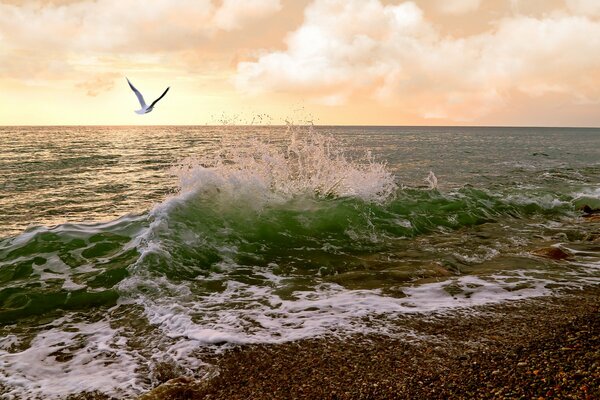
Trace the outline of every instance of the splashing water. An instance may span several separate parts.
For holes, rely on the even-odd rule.
[[[366,201],[383,202],[390,199],[397,189],[394,176],[386,167],[385,163],[377,162],[369,150],[360,158],[352,159],[347,156],[341,143],[331,136],[316,133],[311,125],[306,133],[299,132],[297,127],[289,126],[288,130],[289,142],[281,144],[271,143],[254,138],[240,147],[238,143],[223,143],[220,152],[197,158],[186,158],[173,172],[179,179],[181,193],[209,188],[226,191],[230,195],[247,194],[249,190],[262,193],[268,192],[286,199],[302,195],[313,196],[319,198],[342,197],[355,197]]]
[[[432,190],[437,189],[438,187],[438,180],[433,171],[430,171],[428,177],[424,180],[429,184],[429,188]]]

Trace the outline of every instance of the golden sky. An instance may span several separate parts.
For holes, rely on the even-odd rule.
[[[489,125],[600,126],[600,0],[150,0],[0,0],[0,125],[123,124],[167,124],[274,123],[312,121],[318,124],[408,125]],[[141,116],[134,113],[139,106],[125,79],[126,75],[142,92],[149,103],[169,85],[172,89],[151,113]]]

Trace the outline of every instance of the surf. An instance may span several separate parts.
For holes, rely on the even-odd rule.
[[[210,369],[198,354],[202,351],[218,351],[239,343],[277,343],[319,336],[370,333],[398,335],[390,322],[398,314],[449,312],[473,306],[546,295],[560,288],[588,284],[598,278],[598,257],[586,242],[592,226],[577,223],[577,207],[597,197],[597,188],[581,187],[581,176],[563,190],[566,173],[560,173],[560,188],[546,184],[549,177],[534,164],[526,174],[495,178],[486,183],[453,183],[454,170],[427,167],[407,169],[412,151],[406,151],[394,158],[368,148],[379,143],[377,137],[333,135],[311,126],[290,126],[276,129],[206,131],[200,151],[178,146],[174,164],[134,160],[141,165],[149,164],[156,182],[144,175],[138,190],[150,192],[157,186],[171,188],[172,192],[144,209],[99,222],[30,227],[22,233],[0,240],[0,330],[1,380],[10,386],[9,398],[40,396],[57,399],[82,390],[82,376],[88,376],[84,390],[125,397],[139,393],[155,385],[154,371],[163,363],[176,364],[182,375],[204,376]],[[553,238],[562,238],[574,257],[560,262],[538,258],[530,252]],[[388,141],[390,135],[383,129],[373,131]],[[32,369],[28,365],[46,366]]]

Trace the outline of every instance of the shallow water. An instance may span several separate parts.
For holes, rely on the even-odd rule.
[[[149,389],[154,383],[152,370],[161,363],[174,362],[185,372],[198,375],[205,371],[200,352],[229,343],[279,342],[327,334],[345,335],[357,332],[392,332],[386,321],[399,313],[439,311],[548,294],[563,288],[600,282],[599,223],[584,222],[577,208],[584,204],[600,208],[600,129],[344,127],[78,127],[26,128],[0,127],[0,391],[7,398],[57,398],[89,389],[124,397]],[[574,254],[569,260],[553,261],[531,255],[533,249],[554,244]],[[431,170],[437,178],[437,186],[425,180]]]

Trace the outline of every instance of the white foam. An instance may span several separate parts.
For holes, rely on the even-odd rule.
[[[461,261],[468,264],[477,264],[485,262],[493,259],[501,254],[499,250],[497,249],[486,246],[479,246],[476,250],[471,250],[467,253],[459,252],[452,253]]]
[[[586,197],[590,197],[598,199],[600,199],[600,187],[596,188],[587,188],[581,191],[576,192],[571,195],[575,198]]]
[[[575,202],[581,202],[582,204],[586,204],[592,208],[596,208],[600,207],[600,188],[588,188],[571,194]]]
[[[37,335],[26,350],[12,353],[0,349],[0,379],[9,389],[3,396],[4,399],[42,398],[47,399],[61,398],[73,393],[96,390],[113,395],[121,395],[141,390],[136,372],[139,362],[132,353],[127,350],[124,342],[117,340],[118,332],[110,326],[110,322],[106,320],[93,323],[67,323],[63,319],[53,322],[53,327]],[[69,355],[62,361],[57,360],[58,354]]]
[[[430,189],[433,190],[438,188],[438,180],[433,171],[430,171],[428,177],[424,179],[428,184]]]
[[[538,196],[533,197],[525,195],[520,194],[518,195],[510,195],[505,198],[508,202],[522,206],[527,205],[534,204],[545,209],[552,209],[561,207],[569,203],[559,199],[549,194]]]
[[[274,195],[286,198],[309,193],[318,196],[355,197],[370,201],[384,201],[394,194],[397,188],[393,174],[388,171],[385,164],[375,161],[370,152],[366,152],[362,158],[352,159],[347,157],[343,146],[333,137],[317,134],[311,128],[301,135],[291,131],[288,143],[277,145],[255,139],[247,146],[241,147],[236,143],[223,144],[221,153],[205,155],[201,157],[185,159],[173,172],[179,179],[181,193],[204,191],[205,192],[223,192],[228,195],[237,198],[271,199]]]
[[[362,317],[392,315],[400,313],[426,312],[467,307],[549,294],[543,285],[549,281],[521,276],[519,282],[530,282],[530,287],[519,290],[509,290],[515,285],[508,282],[514,275],[483,278],[466,276],[448,281],[427,284],[401,289],[408,297],[398,298],[384,296],[380,290],[348,290],[337,284],[323,283],[312,291],[296,291],[282,299],[273,287],[251,285],[229,280],[224,291],[196,298],[158,299],[138,298],[134,301],[143,306],[148,320],[170,337],[190,340],[190,346],[223,342],[238,343],[276,343],[341,332],[345,334],[358,333],[367,333],[372,330],[380,331],[385,325],[367,327],[361,321]],[[450,284],[461,289],[461,294],[451,296],[444,288]]]
[[[8,335],[0,338],[0,349],[3,350],[9,350],[12,346],[17,345],[20,341],[17,336],[13,335]]]
[[[191,374],[205,365],[197,353],[198,349],[219,344],[279,343],[325,335],[347,336],[356,333],[397,334],[389,320],[400,314],[458,310],[470,307],[551,294],[545,287],[549,280],[534,276],[536,271],[515,271],[502,275],[457,277],[444,281],[399,288],[407,297],[388,297],[380,290],[349,290],[335,283],[324,282],[313,287],[311,291],[297,290],[282,296],[278,290],[285,286],[286,278],[272,274],[272,265],[256,271],[266,279],[265,284],[257,285],[228,280],[224,290],[206,295],[193,295],[193,281],[175,283],[139,271],[123,281],[119,288],[122,293],[118,308],[137,304],[154,331],[143,337],[146,354],[128,346],[128,333],[122,328],[115,328],[108,318],[94,323],[72,322],[66,317],[54,322],[34,338],[29,349],[10,354],[9,347],[19,344],[17,338],[7,338],[0,342],[0,380],[11,390],[3,396],[7,399],[36,398],[53,399],[84,391],[98,391],[114,396],[131,397],[150,389],[152,384],[148,378],[148,367],[153,361],[174,360],[181,369]],[[201,279],[220,279],[236,267],[233,263],[222,263],[223,271]],[[73,357],[62,361],[56,360],[57,351]],[[516,287],[525,283],[526,287]],[[541,277],[545,271],[539,271]]]

